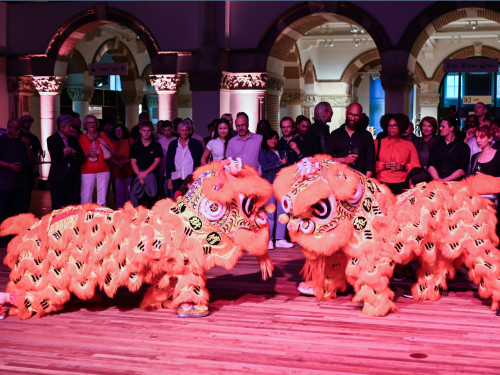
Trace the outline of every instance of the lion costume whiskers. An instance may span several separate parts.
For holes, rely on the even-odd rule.
[[[207,270],[216,265],[228,269],[232,268],[245,250],[256,256],[261,266],[263,280],[272,275],[273,266],[267,254],[269,232],[266,213],[262,209],[272,192],[272,188],[253,168],[242,165],[240,159],[233,161],[215,162],[197,169],[194,174],[195,182],[186,195],[175,202],[169,199],[158,201],[150,211],[141,206],[135,208],[129,203],[122,209],[116,211],[93,204],[66,207],[45,216],[40,220],[31,214],[25,214],[5,220],[0,229],[0,235],[18,235],[9,242],[4,263],[11,268],[10,279],[7,288],[14,300],[10,314],[25,319],[35,314],[39,316],[62,309],[72,293],[82,300],[92,299],[97,286],[110,297],[114,296],[118,288],[124,286],[134,293],[145,283],[151,284],[140,305],[145,309],[176,308],[187,301],[195,307],[184,312],[179,309],[179,316],[202,316],[208,313],[209,294],[205,286]]]
[[[383,184],[356,171],[343,164],[332,161],[329,155],[316,155],[284,169],[278,175],[273,185],[276,197],[282,202],[286,214],[281,217],[282,222],[287,223],[291,239],[302,245],[306,260],[302,273],[305,279],[312,283],[316,297],[321,300],[335,298],[338,290],[345,291],[347,281],[355,288],[354,302],[363,302],[363,313],[370,316],[382,316],[398,310],[393,301],[394,294],[388,286],[395,264],[405,264],[418,258],[417,283],[411,288],[415,300],[437,300],[440,296],[440,289],[447,289],[446,279],[455,277],[455,270],[465,264],[469,269],[469,278],[479,285],[479,295],[484,298],[492,297],[491,310],[499,310],[500,294],[500,252],[497,248],[498,238],[495,232],[497,220],[492,202],[479,194],[500,193],[500,179],[486,175],[477,175],[462,181],[445,183],[438,182],[422,183],[397,197]]]

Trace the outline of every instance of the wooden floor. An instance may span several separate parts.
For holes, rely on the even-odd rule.
[[[214,269],[209,272],[208,288],[211,292],[211,315],[205,318],[179,319],[174,311],[147,312],[138,308],[143,291],[134,295],[123,289],[113,301],[104,297],[103,302],[91,303],[72,299],[63,312],[23,321],[14,316],[0,322],[0,374],[288,374],[500,374],[500,318],[489,310],[489,301],[480,301],[474,288],[461,273],[450,284],[450,291],[437,302],[417,302],[399,296],[409,283],[403,282],[390,284],[397,294],[396,302],[401,311],[382,318],[368,318],[363,315],[359,305],[351,302],[352,293],[327,302],[318,302],[313,298],[299,295],[296,289],[303,260],[299,246],[292,249],[277,249],[270,252],[276,266],[275,277],[265,282],[261,280],[258,266],[254,257],[246,254],[232,271]],[[4,290],[9,270],[2,264],[0,268],[0,289]],[[5,249],[1,248],[0,258],[5,257]]]

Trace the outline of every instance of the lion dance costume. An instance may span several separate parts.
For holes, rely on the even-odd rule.
[[[236,161],[215,162],[200,168],[194,174],[195,182],[186,195],[175,202],[169,199],[160,200],[150,211],[140,206],[135,208],[129,203],[122,209],[116,211],[93,204],[71,206],[55,211],[39,220],[31,214],[24,214],[5,220],[0,229],[0,235],[18,234],[9,244],[4,262],[11,270],[7,291],[15,301],[9,313],[23,319],[61,310],[72,294],[83,300],[92,299],[97,286],[112,298],[119,287],[126,287],[134,293],[145,283],[151,284],[141,303],[141,308],[152,309],[170,308],[178,310],[179,316],[203,316],[208,314],[209,295],[206,286],[206,271],[215,265],[231,269],[245,250],[256,256],[261,266],[263,278],[271,277],[273,266],[267,254],[269,232],[266,213],[261,209],[272,193],[272,188],[255,170]],[[188,311],[179,307],[183,302],[192,304]]]
[[[284,169],[278,175],[273,185],[276,197],[282,202],[286,214],[281,217],[282,222],[287,223],[291,238],[302,246],[306,259],[302,274],[313,286],[315,295],[320,300],[335,298],[338,290],[345,291],[347,281],[355,288],[354,302],[363,302],[363,313],[369,316],[383,316],[397,309],[393,301],[394,294],[388,286],[395,264],[406,264],[418,258],[417,283],[411,288],[414,300],[437,300],[440,296],[440,289],[447,289],[446,279],[454,277],[456,269],[465,264],[468,268],[470,280],[479,285],[479,293],[482,298],[492,297],[491,310],[498,310],[500,299],[500,252],[497,248],[499,242],[495,230],[497,221],[492,203],[479,195],[500,192],[500,179],[485,175],[477,175],[462,181],[445,183],[439,182],[421,183],[396,198],[385,185],[342,164],[332,161],[330,156],[316,155]]]

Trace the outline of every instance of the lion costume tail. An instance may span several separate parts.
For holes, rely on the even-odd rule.
[[[0,236],[17,235],[24,232],[40,220],[37,217],[31,213],[27,213],[5,219],[0,226]]]
[[[500,193],[500,179],[486,174],[478,173],[480,174],[473,175],[467,178],[466,182],[472,190],[481,195]]]

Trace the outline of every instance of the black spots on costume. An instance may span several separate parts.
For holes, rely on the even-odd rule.
[[[203,248],[205,254],[208,255],[212,253],[212,247],[208,245],[204,245]]]
[[[402,242],[399,242],[394,245],[395,250],[399,253],[402,253],[404,249],[404,246]]]
[[[62,234],[60,230],[58,230],[54,232],[53,235],[54,239],[57,240],[61,239],[62,238]]]
[[[188,220],[192,228],[197,231],[202,229],[203,225],[202,221],[199,217],[195,216],[191,216]]]
[[[207,243],[212,246],[216,246],[220,244],[222,240],[222,238],[220,234],[216,232],[212,232],[208,234],[206,238]]]
[[[189,228],[190,227],[186,227],[184,228],[184,232],[187,236],[191,236],[193,233],[193,229]]]
[[[359,216],[355,218],[353,224],[354,228],[359,231],[363,230],[367,225],[368,223],[367,219],[361,216]]]
[[[363,231],[363,239],[366,240],[372,240],[373,238],[373,234],[371,230],[369,229],[367,229]]]
[[[370,198],[365,198],[363,201],[362,205],[364,210],[367,212],[370,212],[372,208],[372,199]]]

